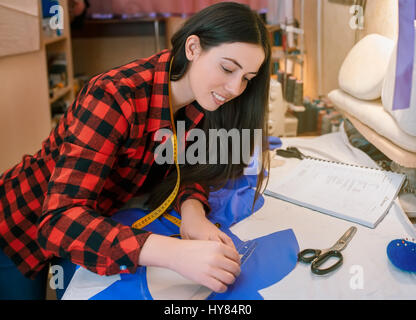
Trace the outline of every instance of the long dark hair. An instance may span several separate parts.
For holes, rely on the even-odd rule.
[[[262,129],[262,158],[261,169],[258,175],[256,190],[253,206],[259,196],[264,178],[264,169],[269,169],[268,138],[267,126],[270,77],[270,45],[266,28],[259,15],[247,6],[233,2],[221,2],[208,7],[191,17],[171,38],[173,62],[170,81],[180,80],[188,70],[189,62],[185,54],[185,44],[188,37],[194,35],[199,37],[202,50],[207,50],[222,44],[240,42],[260,45],[264,49],[265,59],[256,77],[251,80],[242,94],[236,98],[226,103],[215,111],[204,111],[202,129],[208,138],[210,129],[224,129],[228,132],[232,129],[238,129],[242,138],[242,129],[249,129],[250,135],[250,156],[254,151],[254,129]],[[231,147],[229,147],[228,164],[220,164],[219,160],[214,164],[181,165],[181,185],[188,183],[197,182],[212,191],[220,189],[230,182],[242,176],[246,165],[241,160],[239,164],[231,164]],[[176,169],[171,174],[151,191],[149,206],[154,209],[165,200],[172,190],[176,182]],[[211,141],[207,146],[207,155],[213,152]],[[221,152],[217,152],[218,157]]]

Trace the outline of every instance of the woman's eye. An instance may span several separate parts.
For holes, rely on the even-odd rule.
[[[221,66],[224,71],[224,72],[228,73],[232,73],[233,71],[228,69],[223,66]],[[242,79],[248,83],[249,82],[250,82],[251,79],[245,78]]]

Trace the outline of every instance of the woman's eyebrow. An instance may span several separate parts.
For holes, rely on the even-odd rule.
[[[222,57],[223,59],[228,60],[232,62],[237,65],[240,69],[243,69],[241,65],[234,59],[225,57]],[[257,72],[248,72],[248,73],[257,75]]]

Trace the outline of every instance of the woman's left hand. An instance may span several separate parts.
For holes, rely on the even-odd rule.
[[[182,219],[181,223],[180,232],[182,239],[197,240],[209,240],[221,242],[231,247],[235,250],[234,244],[230,237],[222,231],[219,228],[206,218],[205,212],[202,203],[197,200],[191,199],[186,201],[182,204],[181,213]]]

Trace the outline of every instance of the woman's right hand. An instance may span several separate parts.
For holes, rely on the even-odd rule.
[[[226,244],[217,241],[201,240],[181,240],[182,243],[171,265],[171,269],[194,281],[199,283],[207,287],[216,292],[226,292],[228,285],[233,284],[240,273],[240,260],[238,252]]]
[[[166,267],[174,271],[191,280],[203,285],[216,292],[226,292],[228,285],[232,284],[240,273],[240,257],[236,250],[225,244],[217,241],[201,240],[182,240],[151,234],[143,246],[139,259],[139,264]]]

